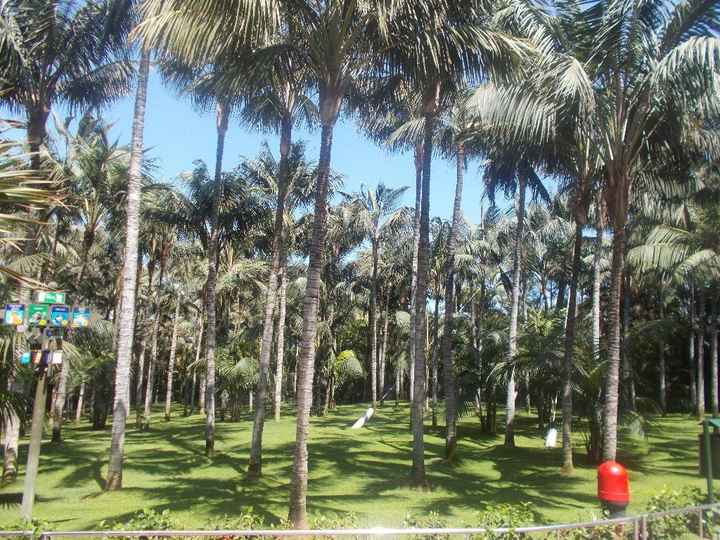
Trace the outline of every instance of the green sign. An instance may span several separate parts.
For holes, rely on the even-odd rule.
[[[43,327],[47,325],[48,321],[48,304],[30,304],[28,314],[28,323],[33,326],[39,326]]]
[[[66,296],[64,292],[38,291],[36,291],[36,298],[38,303],[51,304],[64,304]]]

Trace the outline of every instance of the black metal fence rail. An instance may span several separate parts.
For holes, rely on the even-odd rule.
[[[633,516],[576,523],[505,528],[383,528],[289,530],[273,529],[245,530],[155,530],[133,531],[111,530],[69,531],[0,531],[0,539],[9,540],[29,538],[34,540],[77,539],[137,539],[142,540],[172,538],[177,539],[246,539],[269,538],[342,538],[349,537],[366,540],[387,538],[426,539],[442,539],[454,536],[468,540],[476,538],[606,538],[611,537],[624,539],[645,540],[656,538],[673,538],[681,532],[702,539],[720,539],[720,503],[716,503]],[[668,523],[668,519],[685,517],[685,520]]]

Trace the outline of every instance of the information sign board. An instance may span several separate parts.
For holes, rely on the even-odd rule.
[[[48,322],[48,314],[49,312],[48,305],[44,304],[30,304],[28,314],[28,321],[31,326],[46,326]]]
[[[76,328],[84,328],[89,326],[90,316],[90,308],[76,307],[73,309],[72,320],[72,326]]]
[[[25,304],[5,304],[4,320],[4,324],[9,325],[18,326],[24,324],[25,312]]]
[[[66,305],[57,304],[50,306],[50,321],[53,326],[58,327],[65,327],[68,325],[70,316],[70,308]]]

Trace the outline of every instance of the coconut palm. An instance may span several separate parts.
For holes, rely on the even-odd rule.
[[[306,206],[310,203],[313,170],[311,165],[305,161],[304,148],[301,144],[292,144],[288,149],[283,148],[280,156],[280,160],[276,160],[268,146],[264,145],[260,154],[256,160],[242,162],[240,173],[249,184],[258,188],[270,199],[276,198],[276,207],[281,204],[283,211],[283,221],[280,233],[285,238],[279,241],[280,258],[277,269],[279,285],[278,292],[277,351],[274,404],[275,418],[279,420],[283,374],[284,332],[286,308],[287,272],[287,254],[292,236],[291,228],[287,223],[293,221],[293,214],[300,206]],[[261,381],[267,378],[267,373],[262,373],[267,370],[269,358],[260,358]],[[260,410],[265,398],[257,395],[255,399],[257,406],[256,418],[261,414]],[[261,447],[261,438],[257,437],[258,447],[255,451],[260,455]],[[267,319],[263,322],[263,338],[265,340]],[[290,141],[290,133],[286,133],[283,140]],[[261,469],[257,469],[252,474],[259,474]],[[273,242],[275,242],[275,229],[273,229]],[[287,193],[282,195],[281,188]],[[294,112],[290,118],[296,118]],[[270,283],[267,290],[269,295]],[[261,357],[263,352],[261,343]],[[271,249],[275,250],[274,243]]]
[[[38,150],[47,140],[46,122],[52,107],[61,103],[74,108],[87,108],[105,105],[128,91],[132,73],[132,67],[126,55],[126,36],[133,22],[127,11],[130,2],[109,0],[83,3],[80,7],[74,3],[57,3],[43,0],[34,4],[31,9],[21,0],[15,0],[3,3],[0,13],[3,23],[0,29],[0,55],[3,59],[0,95],[3,102],[13,110],[25,113],[27,123],[27,137],[34,169],[38,169],[40,164]]]
[[[113,415],[112,436],[106,486],[107,490],[116,490],[122,488],[122,481],[125,429],[130,407],[130,369],[135,321],[135,302],[137,278],[137,262],[139,227],[141,178],[144,147],[143,141],[147,87],[150,63],[150,54],[148,49],[143,47],[140,63],[134,111],[130,159],[128,171],[127,204],[125,234],[124,260],[122,272],[122,289],[118,321],[117,358]]]

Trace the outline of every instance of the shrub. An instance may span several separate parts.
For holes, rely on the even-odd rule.
[[[99,525],[99,529],[110,529],[122,531],[129,531],[136,530],[140,531],[149,530],[170,530],[178,527],[176,523],[172,518],[168,509],[163,510],[159,512],[153,509],[146,508],[133,515],[128,521],[122,522],[114,522],[102,521]],[[148,536],[150,537],[140,537],[140,540],[150,540],[157,537]]]
[[[514,505],[504,504],[496,505],[478,514],[477,522],[474,526],[487,529],[506,528],[512,529],[523,526],[529,526],[533,524],[534,517],[530,503],[522,503]],[[490,540],[500,539],[507,540],[516,540],[524,536],[511,530],[506,533],[493,533],[491,532],[475,537]]]

